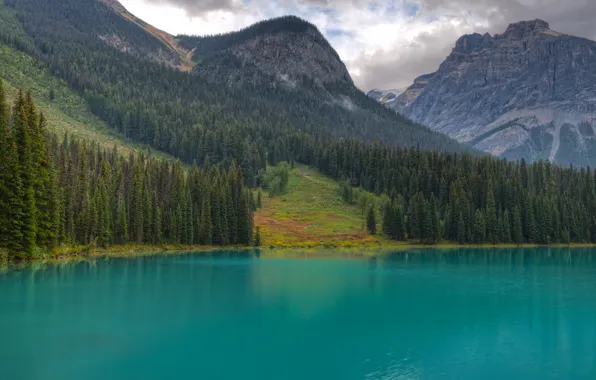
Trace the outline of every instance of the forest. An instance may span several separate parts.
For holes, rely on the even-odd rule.
[[[422,151],[414,147],[405,149],[351,141],[314,140],[307,136],[297,137],[287,139],[284,145],[289,147],[289,154],[298,161],[315,167],[331,177],[344,182],[344,200],[350,201],[350,188],[359,187],[378,195],[384,194],[391,200],[382,206],[383,233],[395,240],[407,240],[430,244],[446,241],[464,244],[498,243],[535,244],[568,243],[596,243],[596,172],[588,168],[564,168],[543,160],[528,165],[524,160],[514,162],[489,156],[484,157],[465,154]]]
[[[560,167],[547,162],[513,162],[484,155],[390,112],[345,83],[328,84],[323,88],[304,77],[295,91],[265,84],[228,84],[225,78],[206,78],[171,67],[176,61],[158,40],[96,0],[6,0],[0,7],[0,41],[33,57],[84,98],[90,110],[126,139],[140,142],[179,158],[175,163],[162,162],[147,154],[122,155],[116,147],[106,150],[94,142],[47,134],[45,118],[29,94],[20,93],[11,108],[2,97],[0,167],[0,247],[15,257],[32,257],[61,245],[161,244],[249,245],[253,240],[254,191],[261,187],[275,197],[286,190],[289,168],[280,162],[307,164],[339,182],[345,202],[352,203],[357,188],[378,196],[382,203],[364,213],[367,232],[383,235],[393,240],[421,243],[500,244],[596,243],[596,173],[589,168]],[[199,54],[207,54],[261,33],[271,33],[284,28],[297,31],[310,26],[295,18],[280,18],[271,23],[261,23],[240,32],[218,36],[181,38],[183,44],[203,44]],[[320,99],[330,95],[348,94],[359,110],[351,111]],[[130,44],[125,51],[114,46],[116,33]]]
[[[110,151],[100,150],[96,144],[64,137],[61,141],[55,136],[48,135],[43,112],[39,112],[29,94],[20,93],[12,107],[8,107],[0,81],[0,249],[6,249],[11,258],[34,258],[60,245],[90,245],[104,247],[131,242],[141,244],[224,245],[248,245],[252,243],[253,227],[253,194],[244,184],[242,171],[233,165],[226,170],[207,164],[200,168],[195,165],[186,170],[179,161],[168,164],[140,154],[132,154],[127,158],[118,153],[117,147]]]
[[[223,75],[206,77],[193,73],[181,72],[171,67],[176,61],[160,42],[97,0],[5,0],[8,13],[15,15],[16,21],[7,16],[8,21],[0,24],[0,35],[5,43],[22,50],[47,65],[54,75],[64,80],[87,101],[92,112],[124,136],[180,158],[187,165],[196,161],[200,166],[207,155],[215,162],[243,163],[246,181],[264,167],[261,159],[275,139],[297,131],[315,136],[324,135],[368,141],[384,140],[400,146],[419,145],[422,149],[437,150],[465,151],[470,149],[445,136],[413,123],[381,106],[350,84],[336,83],[323,88],[304,77],[294,91],[289,91],[281,86],[273,86],[271,78],[264,78],[258,83],[228,84],[229,77]],[[274,32],[284,26],[293,30],[300,24],[293,18],[279,20],[273,24],[265,23],[225,38],[235,41],[257,33]],[[249,64],[237,68],[237,62],[218,62],[232,73],[240,71],[243,77],[253,77]],[[336,104],[340,96],[348,96],[359,111],[350,111]],[[15,26],[8,29],[9,21]]]

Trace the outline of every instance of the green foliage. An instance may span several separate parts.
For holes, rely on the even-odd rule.
[[[376,219],[375,211],[373,207],[371,207],[368,212],[366,220],[367,230],[370,235],[376,235],[377,224]]]
[[[283,86],[271,86],[272,77],[259,73],[260,79],[253,82],[255,75],[250,63],[244,64],[220,50],[264,33],[273,33],[279,30],[299,32],[313,27],[295,18],[284,18],[259,24],[240,32],[229,35],[203,38],[179,37],[184,47],[195,52],[203,61],[191,72],[181,72],[172,67],[180,64],[179,58],[164,41],[147,32],[139,20],[130,20],[97,0],[6,0],[6,5],[0,11],[18,29],[19,39],[5,38],[5,43],[20,50],[51,75],[41,92],[34,92],[35,97],[62,107],[64,83],[84,101],[93,115],[108,125],[116,135],[173,155],[188,164],[201,163],[207,155],[213,163],[229,168],[234,161],[242,167],[245,183],[253,187],[259,170],[264,168],[268,159],[271,165],[294,159],[289,150],[295,139],[305,135],[316,140],[327,137],[357,139],[365,141],[383,140],[399,146],[418,145],[422,148],[465,152],[470,149],[442,135],[407,120],[378,104],[348,82],[322,86],[307,78],[299,79],[295,89],[290,92]],[[222,75],[200,75],[201,66],[209,67],[209,61],[222,69]],[[354,106],[349,109],[338,104],[346,96]],[[53,103],[49,95],[53,88],[55,97]],[[312,36],[327,44],[322,36]],[[0,23],[0,34],[7,31]],[[33,84],[18,84],[29,88]]]
[[[564,168],[541,161],[528,165],[523,161],[517,163],[497,158],[423,151],[416,149],[404,149],[346,141],[318,141],[308,155],[293,154],[299,161],[316,164],[323,173],[342,181],[350,177],[350,186],[344,183],[340,188],[341,198],[354,202],[355,194],[361,191],[388,195],[393,205],[383,204],[383,233],[395,240],[406,240],[427,243],[443,240],[464,244],[473,243],[525,243],[544,244],[573,242],[578,243],[596,242],[596,203],[596,172],[585,168]],[[395,216],[401,208],[405,214],[405,228],[407,236],[399,235],[396,221],[403,220]]]
[[[234,167],[224,170],[214,167],[201,168],[194,166],[187,175],[178,160],[173,165],[140,155],[130,154],[127,160],[115,150],[103,150],[96,144],[65,137],[62,143],[47,134],[43,113],[38,114],[31,96],[19,93],[13,108],[13,117],[9,120],[5,111],[0,118],[0,223],[0,249],[5,249],[12,257],[32,257],[45,249],[51,249],[58,244],[97,245],[105,248],[114,243],[122,244],[132,241],[141,244],[171,243],[188,245],[216,243],[250,245],[252,241],[253,217],[250,191],[244,186],[242,171]],[[0,110],[5,110],[4,94],[0,89]],[[212,230],[208,227],[212,222],[217,228]]]
[[[268,167],[266,171],[262,169],[260,175],[262,184],[264,188],[269,190],[269,197],[277,196],[286,192],[288,184],[290,167],[287,162],[282,162],[272,167]]]
[[[283,199],[257,199],[257,207],[286,199],[292,202],[292,214],[314,207],[287,191],[293,175],[285,161],[308,164],[333,179],[344,183],[338,196],[335,185],[325,198],[331,205],[315,204],[321,209],[361,211],[347,217],[350,231],[357,218],[361,232],[369,216],[382,209],[383,233],[393,239],[435,244],[441,239],[463,243],[513,241],[517,243],[596,242],[596,175],[593,170],[556,167],[545,161],[529,165],[475,155],[456,142],[397,116],[349,85],[338,83],[321,86],[304,78],[290,94],[283,86],[271,86],[271,79],[234,81],[230,75],[204,77],[198,67],[195,73],[180,72],[155,60],[163,53],[170,58],[163,42],[97,0],[6,0],[0,7],[1,62],[0,73],[13,86],[7,86],[11,98],[16,99],[12,125],[8,126],[7,107],[2,105],[0,168],[1,244],[11,251],[32,254],[36,246],[51,246],[58,243],[109,244],[129,241],[216,244],[249,244],[252,240],[252,201],[243,184],[257,188],[259,180],[274,194],[284,194]],[[256,73],[222,51],[259,34],[310,27],[292,18],[258,25],[236,34],[203,38],[182,38],[183,46],[196,49],[201,58],[220,65],[223,71],[251,77]],[[42,144],[41,119],[29,100],[15,91],[16,86],[28,86],[43,106],[49,129],[72,130],[100,144],[88,144],[73,138]],[[156,152],[137,154],[147,146],[175,155],[180,161],[170,165],[156,160]],[[122,144],[131,158],[122,160],[120,152],[106,150],[106,142]],[[329,100],[346,95],[356,106],[350,111]],[[129,46],[124,53],[110,38],[116,35]],[[181,162],[198,164],[186,175]],[[321,186],[309,182],[309,192],[316,194]]]
[[[98,142],[103,148],[108,149],[117,144],[123,152],[144,152],[148,151],[148,146],[126,139],[120,134],[111,129],[107,124],[89,111],[87,103],[80,95],[68,88],[67,83],[52,75],[44,64],[25,54],[0,43],[0,54],[2,58],[0,62],[0,78],[5,79],[5,90],[9,99],[16,99],[18,95],[16,88],[28,88],[38,104],[43,108],[48,122],[47,129],[59,135],[69,134],[79,138]],[[152,157],[174,161],[172,157],[161,152],[153,150]],[[51,94],[55,95],[53,100]],[[0,7],[0,17],[2,12]]]
[[[255,236],[254,245],[258,247],[262,245],[261,237],[260,232],[260,227],[257,227]]]

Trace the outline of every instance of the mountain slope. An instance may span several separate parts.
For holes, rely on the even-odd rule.
[[[368,96],[386,106],[389,106],[389,103],[396,101],[399,96],[402,92],[398,90],[383,90],[373,89],[367,93],[367,97]]]
[[[106,123],[90,112],[86,100],[68,87],[67,83],[52,74],[43,63],[22,52],[8,46],[0,41],[0,77],[3,81],[10,102],[15,99],[19,88],[30,90],[38,105],[43,109],[48,121],[48,126],[51,131],[61,136],[65,134],[96,142],[103,148],[111,149],[117,144],[121,153],[126,154],[130,152],[145,152],[149,151],[149,146],[129,140],[109,127]],[[13,38],[21,38],[22,46],[27,46],[26,34],[13,13],[0,2],[0,25],[5,26],[9,29]],[[161,159],[173,161],[174,157],[154,149],[152,155]]]
[[[194,59],[202,63],[194,68],[197,74],[219,79],[230,76],[253,79],[253,81],[264,80],[277,80],[291,87],[295,86],[294,81],[307,78],[318,84],[338,82],[353,85],[351,77],[339,56],[315,26],[294,16],[288,16],[260,22],[237,32],[211,37],[181,37],[183,47],[194,51]]]
[[[564,164],[592,165],[596,163],[595,115],[596,109],[596,42],[559,33],[550,29],[548,24],[540,19],[510,25],[505,33],[496,36],[475,34],[462,36],[457,42],[452,52],[440,66],[437,72],[419,77],[390,107],[415,121],[493,154],[515,159],[523,157],[530,160],[545,159]]]
[[[139,26],[149,34],[163,43],[167,49],[179,56],[177,60],[175,56],[171,56],[170,64],[182,71],[190,71],[196,64],[192,58],[194,52],[191,50],[187,50],[182,47],[179,40],[170,34],[151,25],[138,18],[132,14],[116,0],[100,0],[122,16]]]
[[[116,0],[4,0],[17,22],[16,29],[0,24],[0,36],[5,43],[27,54],[61,80],[84,100],[93,114],[125,138],[171,154],[190,164],[196,161],[200,166],[207,157],[214,163],[230,166],[233,161],[244,168],[246,181],[253,181],[268,157],[272,161],[291,160],[297,148],[290,145],[306,134],[314,140],[327,137],[386,142],[395,146],[418,146],[423,149],[462,152],[470,149],[451,139],[396,115],[378,104],[356,88],[337,54],[314,26],[293,16],[266,21],[241,31],[219,36],[205,37],[171,36],[154,28],[130,14]],[[16,36],[11,29],[19,30]]]

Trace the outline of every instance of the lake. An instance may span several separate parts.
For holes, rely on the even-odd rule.
[[[0,378],[9,380],[28,379],[380,379],[596,379],[596,248],[474,249],[416,250],[382,253],[375,257],[328,250],[317,257],[294,251],[290,256],[273,251],[227,251],[206,254],[153,256],[130,259],[102,259],[74,264],[43,265],[11,270],[0,275]]]

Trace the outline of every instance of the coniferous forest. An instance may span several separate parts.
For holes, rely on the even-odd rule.
[[[546,162],[513,162],[487,156],[395,114],[365,96],[348,81],[322,84],[307,77],[296,78],[296,87],[288,90],[250,65],[242,65],[220,52],[262,33],[300,33],[315,27],[292,17],[258,24],[235,34],[207,37],[178,37],[182,46],[196,49],[196,59],[217,59],[217,65],[234,75],[205,77],[198,72],[184,72],[175,67],[180,57],[165,48],[164,44],[99,0],[7,0],[0,5],[0,41],[28,55],[82,98],[91,112],[124,139],[141,143],[179,158],[175,163],[157,161],[150,153],[123,155],[116,147],[107,150],[95,142],[48,134],[44,115],[29,94],[20,93],[9,108],[2,92],[0,126],[0,247],[14,256],[31,257],[60,245],[158,244],[162,243],[218,245],[261,243],[262,237],[253,239],[253,191],[266,184],[271,195],[283,193],[287,184],[287,170],[270,169],[281,162],[296,162],[312,166],[342,184],[345,202],[352,203],[352,190],[360,188],[381,197],[380,207],[363,212],[363,230],[395,240],[429,244],[452,242],[463,244],[596,243],[596,173],[589,168],[565,168]]]
[[[308,139],[293,144],[299,149],[291,154],[300,161],[312,165],[331,177],[344,181],[349,190],[355,186],[377,194],[385,194],[391,199],[382,206],[383,233],[395,240],[409,240],[429,244],[446,241],[464,244],[498,243],[535,244],[568,243],[596,243],[596,172],[588,168],[565,168],[541,161],[528,165],[525,161],[513,162],[488,156],[480,157],[467,154],[428,152],[413,148],[407,149],[391,148],[378,144],[370,145],[357,142],[312,141]]]
[[[225,171],[208,164],[201,168],[194,166],[187,171],[178,160],[172,165],[139,154],[132,154],[127,158],[119,154],[116,147],[110,151],[101,150],[94,143],[47,135],[43,112],[38,111],[30,95],[20,92],[12,108],[7,107],[4,92],[0,87],[0,248],[6,249],[11,257],[27,258],[62,244],[73,245],[93,245],[108,247],[113,244],[137,243],[141,244],[228,245],[234,244],[247,245],[252,242],[252,193],[244,186],[242,171],[234,166]]]

